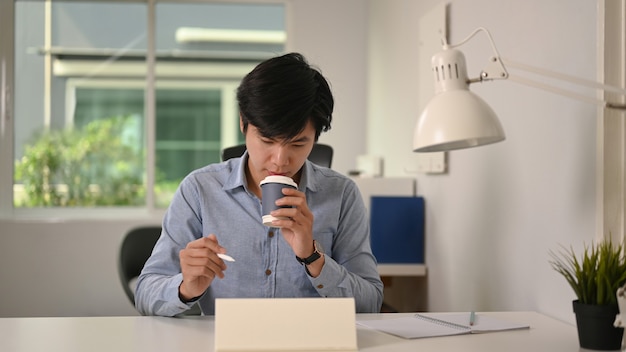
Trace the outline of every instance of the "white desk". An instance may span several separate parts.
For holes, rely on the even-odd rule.
[[[55,352],[146,351],[214,351],[214,317],[167,318],[163,317],[62,317],[59,318],[0,318],[0,351],[21,352],[46,351]],[[531,328],[526,330],[408,340],[358,326],[357,331],[359,351],[451,351],[564,352],[580,351],[575,327],[534,312],[480,313],[530,324]],[[401,314],[373,314],[357,315],[357,319],[382,319],[398,317],[411,313]]]

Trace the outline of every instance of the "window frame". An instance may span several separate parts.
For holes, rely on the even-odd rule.
[[[626,243],[626,112],[600,108],[597,120],[596,177],[596,240],[609,239],[616,243]],[[598,5],[598,80],[603,83],[619,87],[626,87],[626,34],[624,30],[626,26],[626,0],[615,1],[609,0],[601,0]],[[626,97],[614,93],[602,92],[598,94],[602,100],[626,103]]]
[[[192,81],[180,79],[173,79],[171,80],[160,80],[156,82],[155,87],[157,89],[184,90],[201,90],[212,89],[220,91],[222,111],[220,115],[221,123],[220,144],[227,146],[235,145],[239,143],[238,138],[239,122],[236,104],[231,104],[234,102],[233,95],[239,83],[237,80],[196,80]],[[145,89],[145,82],[140,79],[132,79],[115,78],[111,79],[102,77],[104,78],[93,78],[87,81],[77,78],[69,78],[66,83],[66,113],[65,120],[66,126],[73,125],[73,114],[70,109],[74,104],[74,99],[76,88],[107,88],[111,87],[120,88],[130,88]]]

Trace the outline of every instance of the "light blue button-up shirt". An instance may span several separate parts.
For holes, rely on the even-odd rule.
[[[243,157],[204,167],[189,174],[181,183],[164,217],[162,233],[138,280],[136,292],[136,306],[141,314],[172,316],[182,313],[193,305],[180,302],[178,288],[182,281],[179,253],[189,242],[214,233],[219,243],[236,262],[227,262],[223,280],[216,277],[198,302],[204,315],[213,315],[215,298],[316,297],[355,297],[356,311],[366,313],[379,312],[383,296],[383,285],[377,270],[376,260],[371,251],[367,213],[357,186],[350,178],[330,169],[321,167],[306,161],[298,188],[305,193],[308,205],[314,215],[313,237],[321,246],[325,256],[325,263],[319,276],[315,278],[309,276],[282,235],[280,229],[264,226],[261,220],[261,201],[247,189],[245,170],[246,152]]]

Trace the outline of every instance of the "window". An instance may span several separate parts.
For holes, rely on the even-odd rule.
[[[14,208],[19,210],[112,207],[165,208],[179,182],[192,170],[220,160],[222,148],[244,142],[239,130],[235,92],[241,78],[262,60],[282,52],[285,44],[285,6],[283,2],[263,3],[212,2],[172,3],[165,1],[152,2],[52,1],[19,0],[14,3],[14,61],[13,157],[14,161],[12,199],[0,209]]]
[[[178,184],[189,171],[220,160],[222,146],[243,143],[243,137],[238,131],[238,117],[233,94],[239,81],[232,80],[223,82],[201,81],[156,81],[155,203],[156,207],[166,207]],[[74,111],[67,116],[66,124],[82,128],[104,116],[109,117],[121,116],[126,118],[126,126],[121,136],[125,143],[139,152],[146,141],[145,128],[142,116],[145,103],[144,81],[138,80],[80,80],[70,79],[67,83],[66,96],[71,97],[67,103],[67,108],[73,107]],[[137,193],[137,198],[128,205],[145,204],[145,197]],[[143,170],[137,170],[133,178],[141,180]]]

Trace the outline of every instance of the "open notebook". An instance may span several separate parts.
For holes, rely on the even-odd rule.
[[[469,321],[470,313],[422,313],[411,316],[398,318],[374,320],[360,320],[356,323],[360,325],[372,328],[383,332],[409,339],[420,338],[491,332],[521,329],[528,329],[530,325],[517,323],[495,318],[481,314],[476,315],[474,324],[470,326]]]

